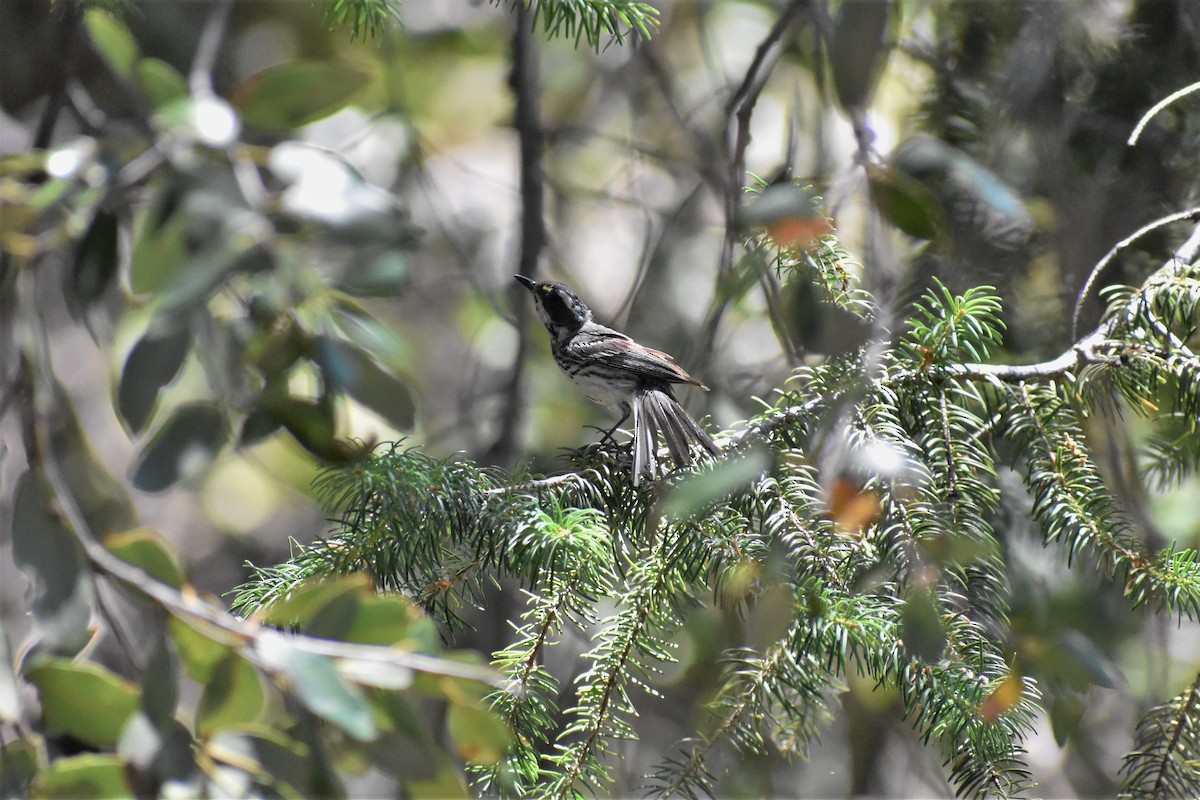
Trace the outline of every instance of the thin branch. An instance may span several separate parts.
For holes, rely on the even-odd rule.
[[[216,0],[206,20],[200,35],[189,76],[189,88],[193,98],[208,97],[214,94],[212,75],[228,24],[234,0]]]
[[[515,128],[519,138],[520,163],[521,233],[518,273],[532,277],[537,275],[539,261],[547,239],[544,216],[545,195],[543,153],[545,138],[539,110],[540,80],[539,55],[531,33],[530,9],[523,3],[516,3],[510,81],[515,98]],[[524,418],[523,376],[529,345],[527,332],[529,315],[528,297],[517,297],[514,312],[518,338],[516,355],[509,382],[504,391],[499,433],[488,454],[488,460],[495,463],[511,461],[520,425]],[[509,295],[524,294],[524,290],[514,284]]]
[[[1172,223],[1185,220],[1192,220],[1200,215],[1200,207],[1191,209],[1162,217],[1140,228],[1132,234],[1114,245],[1098,263],[1094,266],[1079,293],[1072,318],[1071,337],[1075,339],[1078,329],[1078,324],[1083,305],[1095,282],[1105,267],[1122,251],[1144,236],[1153,231]]]
[[[236,642],[240,653],[265,671],[276,674],[281,666],[269,656],[283,640],[294,649],[327,657],[384,664],[430,674],[478,681],[499,688],[505,684],[505,678],[491,669],[391,647],[356,644],[283,633],[249,620],[239,619],[192,593],[185,593],[157,580],[140,568],[118,558],[99,542],[70,486],[62,467],[55,458],[47,422],[57,411],[50,387],[54,381],[46,316],[37,314],[37,321],[31,326],[36,358],[27,360],[31,374],[28,378],[32,399],[21,406],[24,427],[33,446],[30,450],[30,462],[40,464],[53,490],[57,506],[95,571],[120,583],[142,595],[172,615],[202,621],[225,633]],[[27,297],[25,308],[35,309],[39,307]]]
[[[745,154],[751,139],[750,124],[757,101],[772,71],[782,56],[786,36],[793,31],[808,0],[791,0],[759,45],[741,83],[725,107],[726,117],[734,127],[732,149],[729,158],[724,189],[725,221],[725,234],[718,266],[718,282],[722,283],[734,266],[734,253],[738,238],[737,214],[741,197],[745,167]],[[689,360],[694,364],[707,361],[715,342],[716,334],[729,303],[729,297],[719,295],[714,300],[697,339],[697,344]]]
[[[1200,81],[1175,91],[1154,105],[1139,121],[1127,141],[1127,146],[1135,146],[1142,132],[1150,120],[1169,105],[1190,94],[1200,90]]]

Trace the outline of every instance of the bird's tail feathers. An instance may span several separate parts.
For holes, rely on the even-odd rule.
[[[670,393],[659,389],[651,388],[638,390],[634,395],[632,407],[635,436],[633,474],[634,486],[638,485],[643,471],[656,472],[658,435],[661,431],[672,460],[678,468],[692,463],[691,444],[697,443],[713,456],[719,455],[719,450],[709,436],[687,413]]]

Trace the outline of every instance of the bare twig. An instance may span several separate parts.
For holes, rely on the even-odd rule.
[[[1168,106],[1178,100],[1190,94],[1200,90],[1200,82],[1196,82],[1172,93],[1155,104],[1138,122],[1127,141],[1127,146],[1135,146],[1142,132],[1151,119]]]
[[[199,39],[189,76],[189,89],[194,98],[213,96],[214,92],[212,75],[228,24],[234,0],[216,0],[206,20]]]
[[[784,43],[799,21],[801,12],[808,4],[808,0],[791,0],[759,45],[742,81],[726,105],[726,116],[733,128],[733,135],[724,185],[725,233],[718,265],[718,283],[723,283],[734,266],[734,254],[739,236],[737,216],[742,190],[745,167],[745,154],[750,142],[750,124],[757,101],[774,67],[782,56]],[[689,360],[693,363],[701,363],[707,360],[714,346],[716,334],[730,299],[719,293],[710,308],[697,339],[697,343]]]
[[[1084,285],[1079,292],[1072,317],[1071,337],[1075,339],[1078,329],[1078,324],[1083,305],[1100,274],[1119,253],[1147,234],[1167,225],[1175,222],[1194,219],[1200,216],[1200,207],[1191,209],[1162,217],[1140,228],[1132,234],[1114,245],[1106,254],[1092,269]]]

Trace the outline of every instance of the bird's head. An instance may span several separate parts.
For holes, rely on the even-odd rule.
[[[562,283],[554,281],[537,281],[522,275],[514,275],[515,279],[529,290],[534,297],[537,314],[552,335],[575,332],[592,319],[592,312],[569,287]]]

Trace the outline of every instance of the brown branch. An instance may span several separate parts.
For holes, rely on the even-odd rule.
[[[545,139],[539,108],[540,82],[539,54],[531,32],[532,22],[528,5],[516,2],[510,82],[515,98],[514,126],[518,134],[520,157],[520,194],[522,211],[518,273],[532,277],[537,275],[540,257],[546,243],[543,152]],[[517,351],[509,382],[504,390],[499,434],[485,457],[486,462],[507,464],[513,460],[517,435],[524,417],[523,375],[529,348],[528,334],[529,304],[521,288],[513,284],[510,294],[514,300],[514,322],[518,334]]]
[[[783,43],[799,22],[801,11],[807,7],[809,0],[791,0],[759,45],[741,83],[725,106],[726,118],[734,126],[733,139],[724,185],[725,233],[718,265],[718,285],[723,285],[734,266],[734,254],[739,236],[737,214],[741,198],[745,166],[745,154],[751,139],[750,124],[757,101],[784,50]],[[706,362],[713,349],[717,332],[730,299],[719,292],[706,316],[689,363],[701,363]]]

